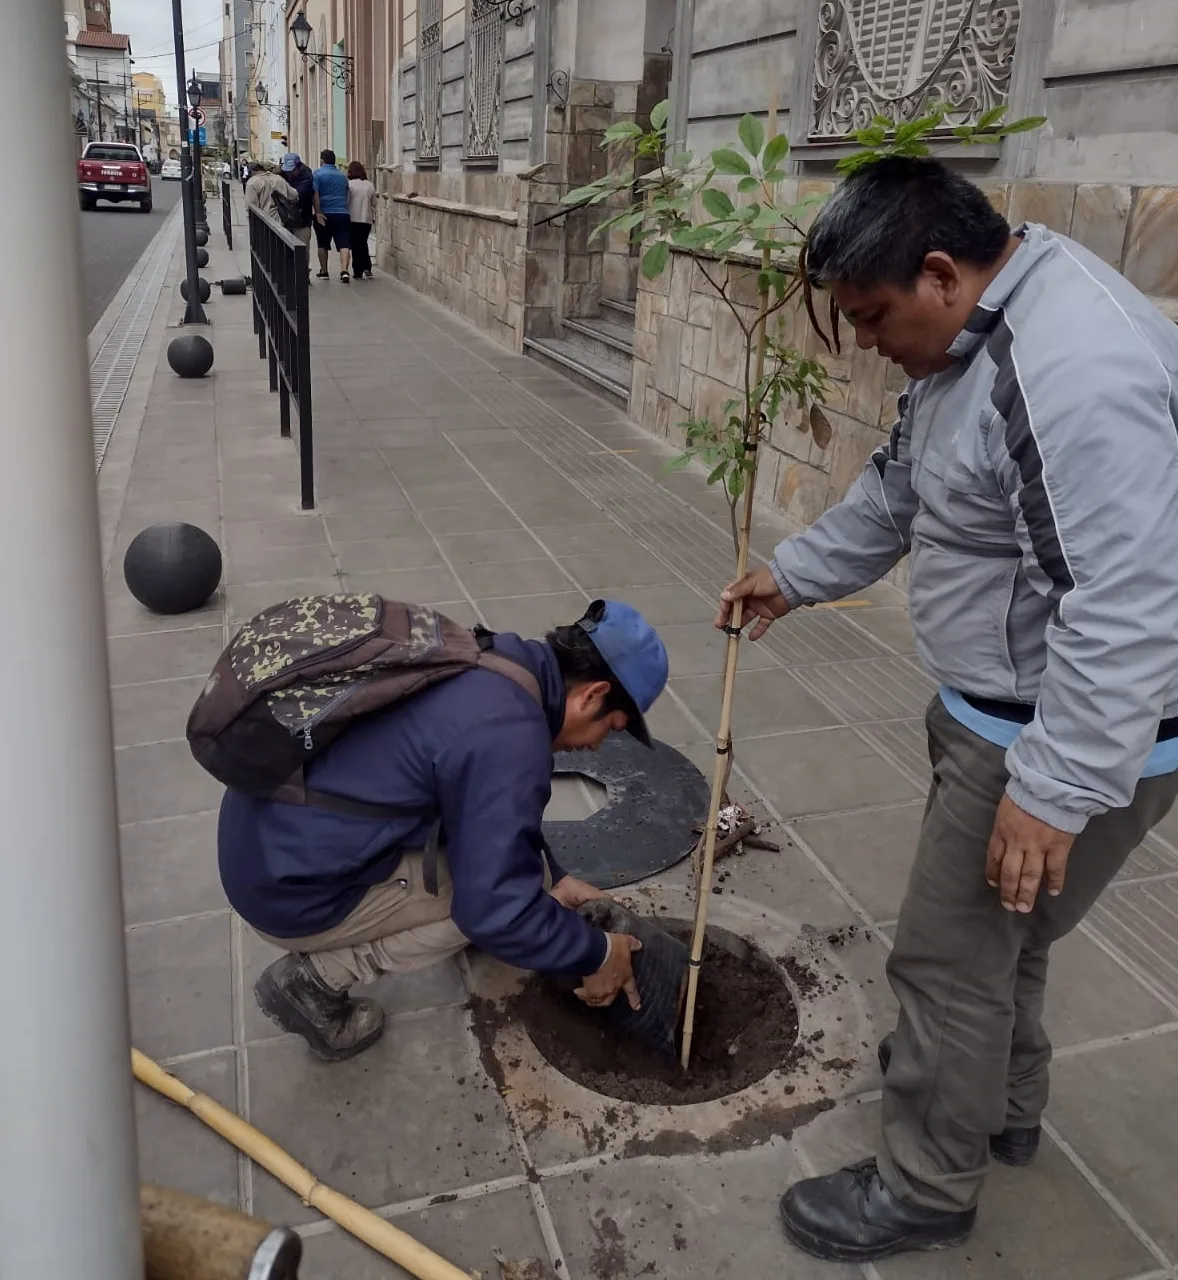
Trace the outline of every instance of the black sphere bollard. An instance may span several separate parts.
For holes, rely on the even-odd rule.
[[[208,244],[209,238],[209,234],[208,230],[200,229],[196,232],[195,238],[197,246],[204,246]]]
[[[201,608],[219,587],[222,571],[222,557],[218,545],[208,533],[190,524],[168,522],[150,526],[138,534],[129,546],[124,559],[124,577],[131,594],[148,609],[157,614],[171,615],[189,612]]]
[[[212,287],[208,281],[202,277],[198,277],[198,292],[201,302],[208,302],[211,296]],[[182,299],[188,301],[188,283],[187,279],[182,279],[180,285],[180,291]]]
[[[173,339],[168,348],[167,357],[170,366],[181,378],[201,378],[211,370],[214,360],[214,351],[211,343],[202,334],[184,334]]]
[[[247,293],[247,280],[242,277],[231,277],[218,282],[224,295],[243,295]]]
[[[197,265],[200,269],[208,266],[210,258],[209,251],[202,247],[197,249],[196,254]]]

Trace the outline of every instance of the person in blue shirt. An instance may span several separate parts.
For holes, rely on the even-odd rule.
[[[669,659],[658,633],[628,604],[597,600],[581,619],[536,641],[505,633],[491,637],[491,652],[514,665],[511,673],[476,667],[351,723],[309,767],[307,782],[312,790],[397,812],[393,817],[285,804],[228,791],[221,806],[217,845],[221,880],[230,903],[257,933],[286,952],[254,984],[259,1006],[283,1031],[303,1036],[314,1055],[328,1062],[352,1057],[377,1041],[384,1028],[384,1011],[375,1000],[351,998],[348,991],[385,973],[406,973],[452,956],[471,943],[513,967],[581,977],[578,995],[591,1006],[607,1005],[620,995],[639,1007],[630,954],[641,945],[629,935],[602,932],[576,911],[601,893],[558,867],[541,839],[556,751],[595,749],[613,732],[626,730],[650,747],[644,715],[665,687]]]
[[[349,200],[349,186],[347,176],[338,169],[335,152],[325,149],[321,154],[321,166],[313,173],[315,221],[320,269],[316,278],[329,279],[328,265],[329,253],[333,243],[340,256],[340,281],[346,283],[350,281],[350,260],[351,256]]]

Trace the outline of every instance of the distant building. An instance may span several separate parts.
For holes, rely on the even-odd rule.
[[[86,29],[93,31],[111,32],[110,8],[107,0],[84,0],[84,12]]]
[[[149,73],[135,73],[132,78],[133,110],[137,133],[137,141],[148,160],[154,162],[164,159],[161,131],[161,122],[167,114],[167,104],[163,83],[158,77]]]
[[[128,35],[99,29],[88,28],[77,32],[73,42],[78,89],[83,104],[81,108],[90,140],[136,141],[131,71],[131,43]],[[87,1],[87,15],[92,6]]]

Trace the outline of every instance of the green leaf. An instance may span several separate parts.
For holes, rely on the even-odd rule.
[[[1027,132],[1040,128],[1047,123],[1047,116],[1033,116],[1020,119],[1002,127],[1002,134],[1015,134]]]
[[[596,183],[577,188],[565,194],[560,201],[564,204],[581,204],[597,196],[601,193],[600,183]]]
[[[677,472],[685,469],[691,464],[693,457],[692,452],[686,452],[667,461],[664,465],[664,470],[668,472]]]
[[[1006,104],[1000,104],[988,110],[977,120],[976,129],[983,131],[990,128],[1002,120],[1007,110]]]
[[[741,178],[736,187],[740,193],[747,194],[758,190],[760,186],[760,180],[755,177],[750,176]]]
[[[707,483],[712,486],[723,477],[730,465],[729,461],[726,459],[714,468],[707,478]]]
[[[751,175],[751,167],[748,161],[738,152],[730,148],[722,148],[712,152],[711,159],[716,172],[722,175]]]
[[[655,131],[660,131],[666,128],[669,119],[670,105],[669,100],[663,100],[652,109],[650,115],[651,128]]]
[[[642,259],[641,271],[644,277],[650,280],[656,279],[667,266],[670,256],[670,244],[665,241],[660,241],[648,249]]]
[[[621,121],[610,126],[604,133],[604,141],[606,145],[629,140],[643,136],[643,130],[633,121]]]
[[[727,487],[730,496],[735,499],[741,496],[746,486],[746,474],[743,469],[738,468],[734,468],[731,472],[728,478]]]
[[[767,171],[777,169],[785,159],[789,151],[789,141],[787,137],[779,134],[770,139],[765,147],[762,159],[763,166]]]
[[[702,192],[701,199],[704,208],[714,217],[720,219],[730,218],[736,211],[731,200],[723,191],[716,188],[707,188]]]
[[[785,171],[779,168],[772,168],[767,171],[764,176],[764,180],[768,183],[773,184],[778,184],[786,179],[788,175]]]
[[[750,114],[746,114],[740,121],[738,132],[740,140],[750,155],[755,158],[759,157],[765,145],[765,135],[764,126],[758,118]]]

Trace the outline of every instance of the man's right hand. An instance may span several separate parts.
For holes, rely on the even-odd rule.
[[[641,1003],[633,969],[632,954],[642,949],[641,941],[631,935],[610,933],[610,953],[600,969],[593,975],[583,978],[581,986],[575,990],[575,995],[590,1007],[601,1008],[610,1006],[620,993],[625,994],[632,1009],[636,1011],[640,1009]]]
[[[717,629],[723,630],[730,625],[733,605],[741,601],[742,607],[740,624],[742,628],[757,619],[749,635],[751,641],[759,640],[774,621],[786,615],[789,606],[769,568],[762,567],[727,587],[721,597],[722,602],[714,623]]]

